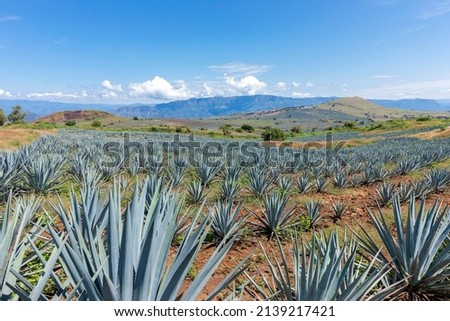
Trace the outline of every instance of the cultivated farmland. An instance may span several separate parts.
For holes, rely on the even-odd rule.
[[[250,140],[215,139],[208,137],[152,133],[61,130],[56,134],[43,136],[30,144],[0,153],[0,297],[4,300],[193,300],[446,300],[450,298],[450,214],[446,206],[450,198],[450,139],[444,135],[427,139],[426,131],[399,131],[363,137],[353,133],[341,133],[341,140],[360,139],[364,142],[351,147],[324,136],[314,143],[305,138],[300,142],[280,144]]]

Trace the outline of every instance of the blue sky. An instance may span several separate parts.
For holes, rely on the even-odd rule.
[[[427,98],[450,99],[450,0],[343,0],[339,1],[323,0],[173,0],[157,1],[131,0],[127,1],[83,0],[0,0],[0,98],[19,98],[64,101],[117,103],[130,102],[154,102],[197,97],[266,94],[297,97],[320,96],[354,96],[395,99],[419,97]]]

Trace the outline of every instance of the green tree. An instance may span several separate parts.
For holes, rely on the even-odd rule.
[[[25,114],[22,110],[21,106],[17,105],[15,106],[14,106],[11,112],[7,117],[10,122],[14,124],[23,122],[25,117]]]
[[[265,130],[262,134],[261,136],[264,141],[282,141],[286,139],[286,135],[284,131],[280,129],[276,128],[270,128],[272,129]]]
[[[6,123],[7,119],[4,113],[3,109],[0,109],[0,126],[2,126]]]

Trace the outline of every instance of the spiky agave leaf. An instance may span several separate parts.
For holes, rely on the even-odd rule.
[[[390,204],[395,195],[394,187],[390,184],[386,183],[384,183],[376,190],[377,194],[377,201],[382,207]]]
[[[211,227],[213,231],[215,238],[219,241],[231,236],[238,235],[241,227],[247,216],[239,217],[242,204],[238,204],[233,210],[233,203],[219,201],[213,208],[210,215],[211,219]]]
[[[213,164],[209,164],[209,165],[202,162],[200,162],[198,166],[194,168],[203,186],[207,187],[215,178],[221,169],[222,165],[221,163]]]
[[[246,275],[255,288],[256,298],[265,300],[300,301],[326,301],[345,300],[349,301],[370,299],[370,292],[377,287],[388,270],[386,266],[374,270],[375,259],[366,263],[357,261],[357,243],[353,240],[348,240],[344,237],[343,245],[340,244],[337,231],[333,231],[329,236],[313,234],[312,239],[306,246],[303,242],[301,249],[296,235],[293,241],[293,248],[292,255],[293,267],[289,262],[288,257],[279,239],[277,241],[280,259],[270,257],[266,250],[262,247],[265,258],[269,265],[269,269],[272,281],[262,274],[262,287],[252,276]]]
[[[450,185],[450,171],[446,170],[434,170],[430,172],[425,176],[425,180],[427,181],[428,185],[432,191],[436,192],[440,192]]]
[[[302,175],[297,181],[297,186],[299,193],[306,193],[311,187],[311,183],[307,175]]]
[[[259,215],[253,212],[251,213],[259,222],[258,226],[261,228],[262,232],[266,234],[270,238],[275,234],[279,233],[281,229],[288,227],[292,221],[295,211],[295,207],[285,211],[289,196],[289,195],[280,193],[276,191],[272,195],[264,197],[264,207],[260,207],[260,213]]]
[[[222,181],[220,185],[219,196],[221,200],[233,203],[236,198],[237,198],[241,190],[238,179],[226,179]]]
[[[450,215],[448,207],[441,211],[441,205],[437,201],[429,208],[425,209],[425,200],[423,198],[417,211],[414,200],[415,196],[411,195],[405,227],[403,223],[400,200],[396,197],[393,202],[393,214],[396,233],[392,233],[391,225],[386,222],[385,216],[381,210],[378,216],[368,210],[369,214],[378,234],[381,239],[382,245],[375,243],[364,228],[362,228],[364,235],[359,238],[365,250],[373,256],[381,250],[381,246],[387,251],[386,255],[379,255],[379,260],[386,264],[392,264],[392,269],[389,281],[391,285],[396,284],[389,291],[392,299],[423,300],[448,299],[450,292],[450,244],[449,240],[450,226]]]
[[[283,176],[279,181],[278,184],[281,192],[284,193],[289,194],[293,186],[293,182],[291,178],[287,176]]]
[[[332,182],[335,187],[344,188],[348,186],[350,182],[350,181],[347,174],[345,172],[339,171],[340,172],[336,172],[332,177]]]
[[[64,157],[56,156],[51,157],[47,156],[45,157],[37,155],[36,159],[30,160],[22,167],[23,170],[20,174],[21,179],[26,188],[30,189],[38,193],[42,193],[44,194],[52,191],[56,188],[63,173],[62,168],[65,161]]]
[[[20,198],[15,201],[14,205],[12,201],[12,193],[10,193],[5,210],[0,221],[0,299],[3,300],[10,299],[11,295],[11,291],[6,285],[7,280],[10,284],[10,286],[14,286],[15,278],[11,276],[13,264],[17,267],[20,268],[23,258],[23,252],[19,256],[19,252],[22,251],[24,244],[24,230],[32,218],[40,204],[40,200],[33,197],[27,198]]]
[[[193,180],[195,181],[191,181],[187,187],[187,191],[188,199],[192,204],[201,204],[207,196],[207,193],[204,193],[205,189],[204,186],[201,181],[197,181]]]
[[[126,209],[123,221],[122,216],[120,191],[116,188],[112,190],[109,201],[105,206],[107,224],[93,233],[83,233],[79,224],[70,224],[73,213],[59,212],[59,216],[67,224],[68,242],[62,251],[61,260],[76,292],[74,296],[81,300],[174,300],[180,297],[186,300],[192,300],[196,298],[228,251],[235,237],[221,242],[194,280],[183,294],[179,292],[208,232],[208,219],[203,219],[200,209],[186,229],[182,242],[175,250],[174,257],[171,253],[172,241],[177,230],[180,202],[178,196],[167,190],[156,191],[149,204],[146,200],[146,191],[148,184],[144,183],[141,187],[137,186],[134,191],[130,205]],[[236,276],[230,274],[220,285],[221,289]],[[52,235],[57,246],[62,246],[56,232],[52,230]]]
[[[348,208],[348,206],[346,203],[342,202],[337,202],[332,204],[333,214],[333,219],[335,222],[341,219],[343,215],[344,215]]]
[[[258,198],[260,198],[266,194],[269,191],[272,181],[266,173],[263,173],[255,167],[252,167],[248,173],[248,176],[249,184],[248,188],[253,195]]]
[[[11,190],[14,186],[14,182],[17,176],[17,172],[18,162],[16,154],[11,151],[6,150],[0,154],[0,200],[6,200]]]
[[[314,201],[312,198],[309,203],[305,203],[306,213],[310,221],[310,228],[313,228],[321,219],[323,215],[321,211],[322,204],[320,200]]]

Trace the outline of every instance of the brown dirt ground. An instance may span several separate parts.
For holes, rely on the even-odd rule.
[[[380,213],[375,198],[376,190],[382,183],[376,183],[372,185],[335,190],[329,188],[330,192],[309,194],[302,196],[297,193],[292,193],[287,209],[297,206],[296,217],[305,211],[304,199],[319,199],[323,202],[322,211],[324,216],[315,228],[316,231],[322,230],[329,231],[338,229],[342,232],[346,230],[348,237],[353,229],[357,233],[361,231],[360,224],[368,231],[370,236],[377,240],[378,236],[372,226],[368,210],[375,214]],[[248,273],[254,277],[258,278],[259,270],[270,279],[268,264],[262,258],[261,246],[279,260],[281,259],[275,240],[270,241],[263,235],[251,234],[234,245],[207,285],[200,299],[205,298],[233,268],[235,265],[253,252],[253,254],[248,261],[249,265]],[[450,206],[450,189],[442,193],[428,195],[426,202],[428,207],[436,201],[442,201],[442,209],[446,206]],[[345,202],[348,206],[348,210],[341,220],[334,222],[332,218],[332,204],[336,202]],[[211,245],[200,252],[195,265],[197,272],[215,248]],[[413,182],[409,176],[397,176],[387,181],[397,186],[402,182]],[[285,241],[285,253],[291,253],[292,245],[291,241]],[[386,215],[389,222],[389,215],[392,211],[392,205],[381,209]],[[300,233],[300,239],[310,239],[312,231]],[[258,205],[247,206],[247,211],[259,212]],[[247,222],[247,226],[257,222],[255,218],[250,217]],[[242,299],[252,300],[251,294],[246,293]],[[403,214],[407,214],[407,204],[402,204]],[[243,276],[238,279],[245,282],[247,278]],[[223,297],[219,296],[219,300]]]

